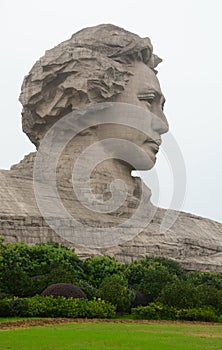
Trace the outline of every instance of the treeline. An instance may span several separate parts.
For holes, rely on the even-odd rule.
[[[4,312],[4,305],[13,305],[17,303],[20,297],[28,303],[29,298],[39,302],[42,297],[38,297],[48,286],[58,283],[70,283],[81,288],[87,297],[88,301],[81,301],[81,303],[93,302],[104,300],[109,306],[114,305],[118,313],[128,313],[136,318],[159,319],[180,319],[214,321],[222,320],[222,275],[218,273],[210,273],[197,271],[185,272],[177,262],[164,258],[150,257],[127,264],[123,264],[108,256],[101,256],[87,259],[83,261],[72,251],[57,244],[42,244],[30,246],[24,243],[6,244],[0,242],[0,316],[1,314],[1,304]]]

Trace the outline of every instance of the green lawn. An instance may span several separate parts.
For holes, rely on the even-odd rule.
[[[222,349],[222,325],[161,324],[132,324],[110,323],[78,323],[74,324],[66,324],[53,326],[35,327],[26,329],[8,330],[4,330],[0,331],[0,350],[69,350],[73,349],[82,350],[110,350],[124,349],[143,350],[189,350]]]

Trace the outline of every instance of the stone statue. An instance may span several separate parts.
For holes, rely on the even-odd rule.
[[[24,241],[30,244],[44,242],[58,242],[75,248],[76,252],[82,257],[104,254],[115,256],[118,260],[126,262],[151,255],[168,257],[177,260],[187,269],[193,269],[222,271],[222,224],[182,212],[175,212],[178,219],[164,232],[159,229],[167,210],[155,208],[150,200],[151,194],[140,178],[131,176],[131,170],[149,170],[154,166],[157,153],[161,144],[161,134],[168,132],[168,123],[163,111],[165,100],[158,81],[156,67],[162,60],[154,54],[150,40],[129,32],[113,25],[100,25],[79,31],[66,41],[45,53],[44,57],[37,61],[23,82],[20,100],[23,106],[22,119],[23,129],[38,151],[27,155],[19,164],[12,166],[10,171],[0,170],[1,183],[0,188],[1,197],[0,208],[0,234],[8,241]],[[80,113],[79,124],[88,125],[87,120],[95,114],[110,108],[128,108],[129,104],[136,115],[147,113],[148,136],[139,128],[112,122],[102,123],[85,128],[73,137],[67,138],[56,165],[56,189],[63,206],[68,214],[76,219],[73,231],[79,241],[68,240],[65,232],[69,225],[60,214],[59,210],[54,211],[57,196],[47,190],[51,176],[49,164],[55,156],[54,138],[58,144],[63,142],[62,134],[68,135],[70,131],[65,125],[65,117],[72,113]],[[80,163],[79,194],[84,199],[82,203],[73,189],[73,166],[89,146],[98,144],[100,148],[90,152],[90,158]],[[90,174],[90,187],[94,200],[90,203],[91,193],[87,192],[81,179],[88,171],[90,160],[96,156],[95,167]],[[117,179],[127,186],[126,196],[121,205],[112,207],[113,203],[123,195],[123,187],[118,191],[112,191],[111,184]],[[35,184],[41,182],[45,190],[44,209],[48,214],[43,213],[36,198]],[[86,244],[93,241],[95,231],[103,233],[107,244]],[[45,165],[41,170],[41,180],[35,177],[38,160],[42,158],[46,159]],[[129,226],[125,224],[140,207],[141,197],[147,205],[140,210],[139,214]],[[60,220],[60,229],[59,234],[47,219],[51,216]],[[102,142],[108,139],[117,140],[124,139],[126,143],[109,144]],[[132,143],[142,150],[133,156],[134,150],[130,148]],[[114,210],[99,211],[107,202]],[[113,230],[120,227],[117,240]],[[133,164],[127,161],[128,155],[132,158]],[[41,145],[47,143],[47,152]],[[142,227],[147,218],[148,224]],[[53,129],[52,138],[48,137]],[[64,130],[58,129],[60,124]],[[70,127],[76,128],[77,123]],[[113,154],[113,145],[116,150]]]

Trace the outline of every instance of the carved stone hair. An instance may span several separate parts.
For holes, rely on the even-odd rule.
[[[23,106],[22,116],[23,130],[37,147],[41,139],[49,127],[60,118],[73,110],[78,109],[87,104],[108,101],[116,95],[123,91],[131,75],[130,66],[134,61],[138,60],[143,62],[156,72],[154,68],[162,61],[157,56],[152,53],[153,49],[149,38],[141,38],[137,35],[116,26],[109,24],[105,24],[93,27],[86,28],[74,34],[70,39],[47,51],[43,57],[38,60],[24,80],[20,97],[20,101]]]

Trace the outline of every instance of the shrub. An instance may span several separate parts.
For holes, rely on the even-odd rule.
[[[124,312],[129,311],[132,299],[133,299],[134,295],[132,291],[128,289],[127,283],[128,282],[121,277],[122,276],[112,275],[114,276],[107,277],[102,283],[98,291],[100,297],[106,301],[107,301],[116,306],[118,312]]]
[[[192,285],[197,286],[203,285],[207,286],[211,286],[217,289],[218,290],[222,291],[222,274],[217,272],[212,272],[194,271],[190,271],[187,275],[187,279]]]
[[[59,283],[70,283],[75,284],[75,283],[78,278],[77,274],[76,273],[71,266],[68,269],[67,267],[65,268],[61,266],[58,266],[58,267],[51,269],[50,272],[43,276],[40,276],[43,281],[47,286],[52,284]]]
[[[52,283],[63,282],[73,283],[77,280],[86,278],[83,271],[83,263],[74,252],[57,244],[38,244],[33,246],[29,246],[24,243],[16,243],[12,244],[8,243],[4,244],[0,242],[0,288],[1,292],[20,297],[32,296],[40,292]]]
[[[62,296],[66,298],[71,298],[69,297],[76,298],[87,298],[85,293],[81,290],[81,288],[75,285],[68,283],[56,283],[58,284],[53,284],[46,288],[41,294],[41,296],[50,296],[57,297]]]
[[[130,284],[133,288],[138,290],[144,294],[149,302],[155,301],[161,292],[164,286],[168,283],[173,283],[174,280],[178,279],[176,275],[169,272],[167,267],[161,264],[161,262],[157,261],[153,258],[147,258],[137,261],[135,261],[127,266],[125,272]]]
[[[26,298],[22,299],[17,298],[13,298],[11,301],[11,311],[13,314],[13,316],[17,316],[22,317],[26,316],[28,311],[28,300]]]
[[[26,299],[28,300],[28,306],[27,315],[25,316],[32,317],[63,317],[63,312],[65,315],[66,311],[64,303],[64,301],[62,306],[62,299],[66,300],[66,299],[62,297],[54,298],[53,296],[49,296],[43,297],[37,295],[37,296],[30,298]]]
[[[160,319],[160,318],[154,307],[148,305],[144,307],[142,306],[140,306],[136,308],[133,308],[131,311],[133,318],[138,319],[142,319],[155,320]]]
[[[88,280],[90,284],[91,284],[95,287],[98,288],[102,282],[106,277],[114,275],[114,274],[123,275],[123,273],[124,265],[118,262],[113,258],[108,256],[96,256],[98,257],[90,258],[86,259],[84,263],[84,270]]]
[[[165,305],[158,303],[151,303],[147,306],[143,307],[142,306],[132,309],[132,316],[136,319],[162,320],[172,320],[179,319],[177,320],[199,321],[215,322],[219,320],[218,319],[215,313],[215,310],[211,308],[203,308],[181,309],[177,309],[171,306]]]
[[[217,321],[221,323],[222,323],[222,315],[219,316]]]
[[[167,274],[167,276],[171,275],[171,279],[173,277],[185,278],[185,273],[178,263],[172,260],[161,257],[147,257],[145,258],[140,260],[136,260],[129,264],[125,266],[125,274],[128,279],[130,285],[134,286],[136,285],[140,285],[141,282],[144,278],[148,270],[149,271],[154,269],[157,270],[163,268],[163,269]]]
[[[161,264],[161,265],[166,267],[168,271],[171,275],[175,275],[180,279],[185,279],[186,277],[185,271],[183,269],[178,262],[175,261],[171,259],[169,259],[162,257],[154,257],[152,258],[146,258],[149,259],[154,259],[152,260]]]
[[[4,298],[6,299],[1,299],[0,302],[0,317],[5,317],[12,316],[12,310],[11,306],[12,302],[12,299],[8,298]]]
[[[154,265],[150,265],[146,270],[142,279],[138,287],[141,292],[146,296],[149,302],[151,302],[157,299],[157,298],[160,294],[162,290],[167,283],[171,284],[177,278],[173,275],[170,275],[166,267],[155,263]]]
[[[80,318],[111,318],[115,316],[115,306],[111,305],[111,304],[101,300],[93,300],[89,301],[85,299],[77,299],[60,297],[56,298],[52,296],[40,297],[42,296],[36,296],[31,298],[16,299],[16,304],[14,299],[6,299],[0,300],[0,316],[13,316],[36,317],[57,317]],[[22,313],[19,313],[23,304],[25,306]]]
[[[198,297],[198,303],[201,308],[203,307],[210,306],[214,308],[220,314],[222,311],[222,291],[218,290],[213,286],[205,284],[201,285],[199,285],[196,289]]]
[[[0,300],[0,317],[17,316],[21,317],[26,315],[28,310],[28,303],[27,299],[11,298],[7,298]]]
[[[0,300],[3,299],[7,298],[11,298],[13,296],[9,294],[8,293],[2,292],[0,290]]]
[[[132,309],[132,314],[133,318],[138,319],[158,320],[164,319],[166,320],[170,319],[172,320],[176,318],[176,309],[172,307],[158,303],[150,303],[149,305],[145,306],[141,306]]]
[[[87,305],[86,306],[87,312],[85,317],[90,318],[112,318],[116,315],[115,314],[116,307],[110,303],[106,302],[102,300],[90,300],[92,301],[87,301]],[[82,317],[81,315],[77,317]]]
[[[214,310],[210,308],[195,308],[191,309],[181,309],[177,311],[177,318],[181,320],[196,321],[215,322],[218,320]]]
[[[98,290],[98,289],[93,286],[88,282],[84,280],[81,280],[76,283],[82,290],[86,295],[89,300],[94,300],[92,299],[97,298],[99,297]]]
[[[185,281],[178,280],[173,283],[168,283],[162,290],[160,295],[158,299],[161,303],[179,308],[193,308],[197,306],[198,304],[198,297],[197,293],[196,288],[186,281]]]

